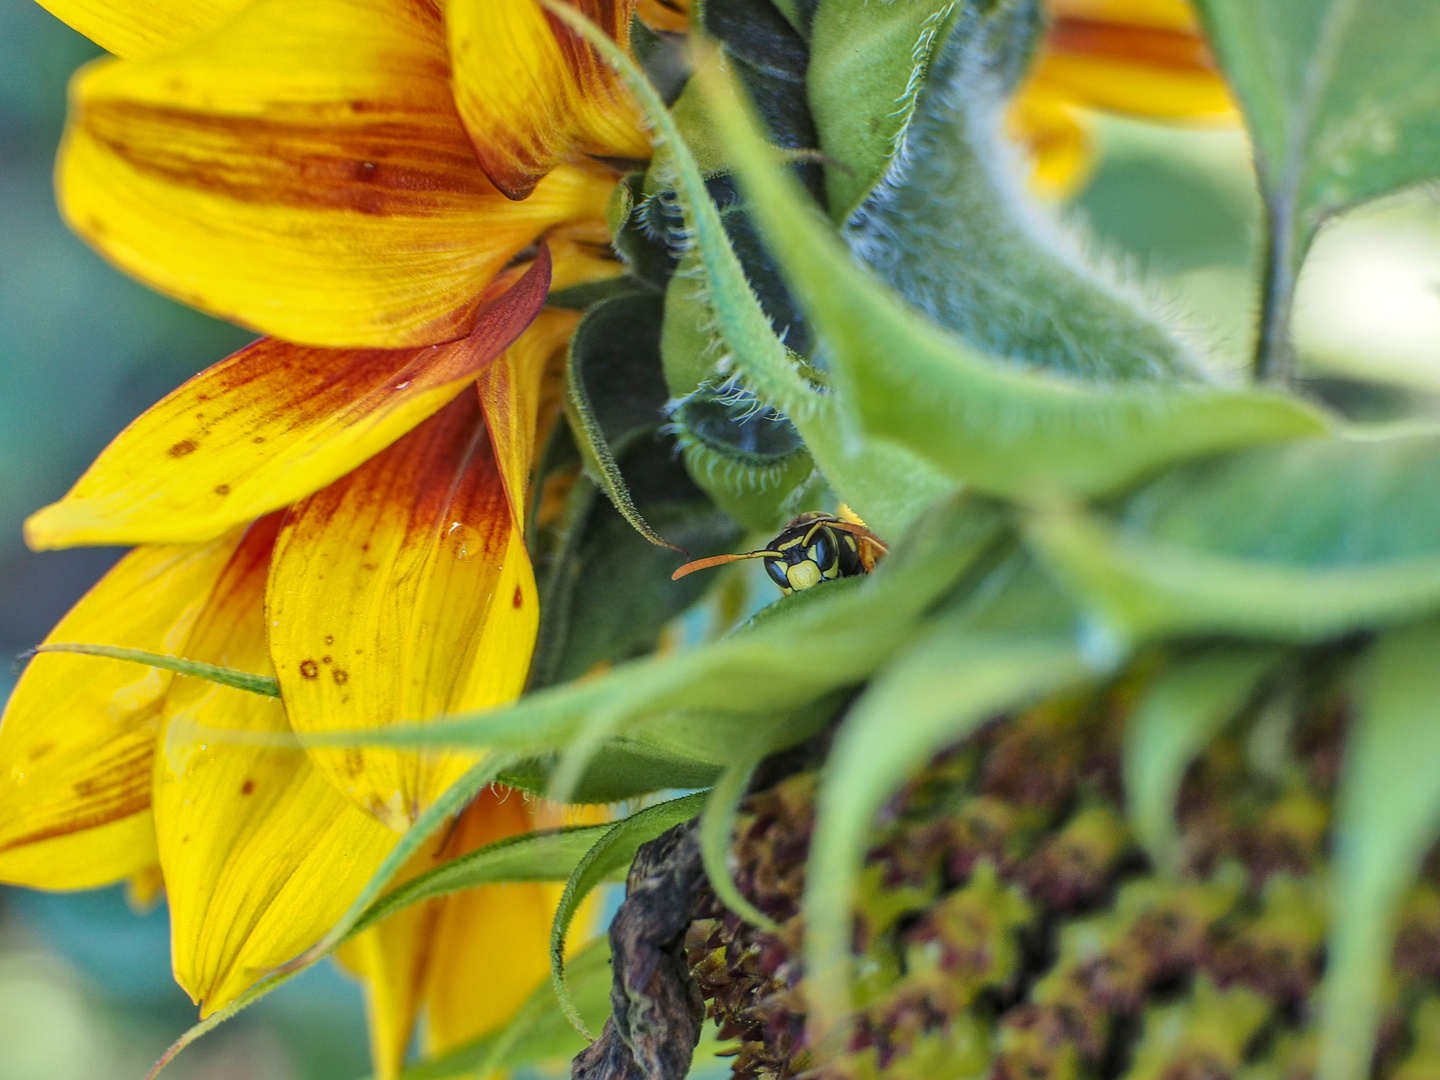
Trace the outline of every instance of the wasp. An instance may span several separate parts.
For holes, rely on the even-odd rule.
[[[826,581],[870,572],[889,549],[874,533],[861,523],[820,511],[812,511],[794,517],[764,549],[743,553],[714,556],[686,563],[674,572],[671,580],[677,580],[693,572],[741,560],[764,559],[766,573],[785,594],[807,589]]]

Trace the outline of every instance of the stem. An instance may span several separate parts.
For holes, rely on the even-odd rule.
[[[1290,327],[1296,281],[1294,271],[1294,231],[1284,210],[1277,208],[1271,214],[1271,224],[1266,249],[1259,331],[1254,362],[1255,379],[1289,387],[1296,375],[1296,354],[1290,335]]]

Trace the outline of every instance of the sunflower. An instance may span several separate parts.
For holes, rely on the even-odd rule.
[[[209,1015],[322,936],[358,895],[415,817],[476,759],[470,755],[363,751],[304,752],[235,742],[235,733],[280,735],[479,707],[513,699],[524,683],[536,627],[536,589],[506,480],[522,493],[540,400],[538,377],[572,325],[568,315],[546,312],[465,391],[357,469],[287,508],[203,541],[140,545],[122,560],[55,629],[48,640],[111,643],[280,677],[285,702],[107,659],[51,654],[36,657],[17,688],[0,727],[0,756],[9,770],[0,782],[0,877],[42,888],[88,888],[129,878],[135,887],[161,881],[170,903],[175,977]],[[377,1070],[386,1076],[398,1068],[423,1005],[430,1047],[440,1052],[498,1026],[543,977],[555,888],[538,884],[489,887],[410,910],[355,939],[341,959],[366,978]],[[410,860],[412,875],[487,842],[543,825],[547,812],[516,793],[492,792],[475,799],[435,847]]]
[[[609,246],[604,214],[618,179],[651,152],[633,106],[607,65],[531,0],[343,0],[218,0],[214,2],[45,0],[51,10],[116,55],[78,73],[56,183],[70,225],[116,265],[164,293],[268,336],[190,380],[123,431],[61,501],[38,512],[26,526],[31,545],[138,544],[74,609],[47,640],[108,643],[276,676],[279,701],[108,659],[44,654],[25,672],[0,725],[0,879],[43,888],[89,888],[129,879],[140,890],[162,881],[171,906],[175,976],[208,1015],[314,942],[337,920],[416,817],[476,760],[458,753],[274,749],[257,740],[204,739],[211,728],[288,735],[387,723],[503,703],[521,693],[535,639],[538,601],[524,533],[535,447],[559,413],[554,372],[580,316],[545,304],[547,292],[623,273]],[[422,1005],[438,1051],[497,1026],[543,975],[551,891],[510,885],[447,900],[367,931],[343,956],[368,982],[377,1070],[394,1073]],[[1100,107],[1171,116],[1221,116],[1229,106],[1179,0],[1064,0],[1014,115],[1044,183],[1078,175],[1086,142],[1075,108]],[[480,797],[408,873],[533,824],[542,811],[516,794]],[[626,48],[636,3],[580,0],[575,6]],[[658,32],[684,32],[688,6],[675,0],[640,0],[638,15]],[[1209,87],[1160,108],[1141,73]]]

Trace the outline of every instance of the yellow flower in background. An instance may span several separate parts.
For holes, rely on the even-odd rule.
[[[1100,111],[1159,121],[1225,125],[1238,123],[1238,113],[1187,0],[1046,0],[1050,22],[1029,78],[1013,102],[1009,118],[1011,134],[1029,150],[1033,163],[1033,185],[1041,192],[1055,197],[1074,191],[1089,175],[1095,157],[1089,112]]]

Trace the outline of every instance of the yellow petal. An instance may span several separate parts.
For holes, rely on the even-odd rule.
[[[262,975],[314,943],[335,922],[377,868],[398,838],[336,792],[301,750],[228,743],[213,728],[284,735],[290,731],[281,702],[196,679],[178,677],[166,701],[161,751],[155,759],[153,803],[159,852],[171,908],[172,956],[176,979],[209,1014],[229,1003]],[[276,521],[272,516],[253,526],[228,566],[186,646],[190,658],[265,674],[271,673],[265,641],[264,586]]]
[[[129,906],[139,914],[151,909],[164,892],[163,872],[158,862],[154,862],[129,876],[126,883],[126,895]]]
[[[643,159],[650,157],[650,145],[639,125],[637,111],[613,70],[580,38],[544,12],[537,0],[449,0],[445,11],[450,48],[455,68],[455,99],[482,166],[496,186],[514,199],[526,199],[550,170],[581,155]],[[630,18],[635,0],[570,0],[576,8],[628,50]]]
[[[1059,17],[1050,24],[1032,81],[1035,92],[1067,100],[1074,104],[1156,119],[1233,122],[1237,115],[1224,81],[1198,29],[1164,25],[1164,8],[1142,12],[1116,11],[1113,17]],[[1146,14],[1157,16],[1148,22],[1139,20]]]
[[[372,1064],[377,1080],[392,1080],[399,1076],[412,1040],[416,1017],[422,1004],[435,923],[439,915],[438,903],[428,902],[405,908],[345,943],[335,953],[340,963],[361,978],[364,985]],[[446,853],[453,843],[449,830],[441,829],[412,856],[391,884],[395,887],[455,856]]]
[[[180,300],[290,341],[337,347],[403,347],[452,340],[469,332],[482,292],[496,272],[547,228],[570,219],[602,217],[614,175],[595,166],[556,169],[523,205],[509,202],[485,179],[456,113],[440,15],[430,3],[396,0],[257,0],[213,34],[145,62],[99,62],[78,75],[71,93],[75,108],[62,150],[57,181],[63,210],[74,228],[120,267]]]
[[[527,516],[527,493],[537,440],[537,432],[542,406],[542,382],[553,358],[566,347],[580,319],[580,313],[548,307],[506,352],[483,371],[477,381],[480,402],[496,460],[517,523],[524,529]]]
[[[62,500],[36,513],[26,524],[26,537],[34,548],[204,539],[309,495],[362,463],[449,402],[532,321],[544,301],[549,276],[545,255],[517,284],[483,309],[471,336],[447,345],[405,350],[326,350],[265,339],[204,371],[146,412],[118,436]]]
[[[1095,162],[1094,141],[1089,120],[1083,111],[1063,100],[1042,93],[1032,84],[1027,93],[1020,95],[1011,105],[1006,121],[1013,137],[1026,145],[1031,159],[1031,188],[1044,198],[1059,199],[1073,194],[1091,174]]]
[[[445,898],[435,929],[426,996],[427,1039],[431,1052],[442,1053],[501,1026],[548,976],[550,926],[564,886],[557,883],[507,883],[479,887]],[[547,809],[517,792],[492,788],[481,794],[458,821],[452,857],[512,835],[555,823],[537,820]],[[582,940],[589,922],[586,918],[575,936]]]
[[[150,773],[161,708],[172,675],[123,661],[66,654],[43,654],[33,659],[18,683],[0,723],[0,881],[44,888],[91,888],[122,880],[155,862],[155,841],[150,809]],[[127,555],[73,609],[45,640],[116,645],[172,655],[185,655],[189,634],[238,537],[230,537],[202,546],[142,548]]]
[[[638,0],[635,13],[650,29],[672,33],[686,33],[689,27],[690,7],[690,0]]]
[[[552,280],[552,292],[577,285],[606,280],[622,276],[627,270],[611,245],[609,230],[602,220],[561,225],[546,235],[553,259]]]
[[[538,614],[533,574],[519,529],[514,521],[474,394],[464,394],[407,436],[346,477],[296,506],[277,545],[268,596],[272,654],[291,722],[301,732],[380,725],[505,702],[521,691],[533,646]],[[403,829],[476,759],[466,754],[311,748],[311,757],[343,791],[395,829]]]
[[[1191,32],[1199,32],[1199,22],[1191,5],[1184,0],[1047,0],[1046,7],[1052,20],[1072,19],[1125,24]]]
[[[165,51],[216,28],[251,0],[38,0],[52,14],[111,53],[124,58],[141,58]]]

